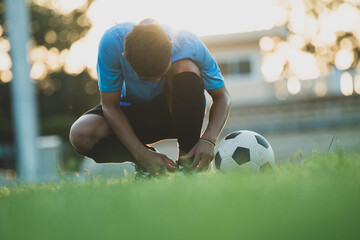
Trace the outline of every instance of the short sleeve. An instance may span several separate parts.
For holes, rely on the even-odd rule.
[[[196,51],[194,57],[195,62],[197,63],[200,69],[202,76],[205,90],[212,90],[220,88],[224,86],[224,79],[221,73],[220,69],[218,65],[203,42],[194,34],[194,38],[193,40],[195,41]]]
[[[121,42],[111,31],[107,30],[101,39],[98,50],[97,69],[98,82],[99,86],[99,90],[103,92],[113,92],[122,90],[123,80],[123,75],[121,69],[120,58],[122,53],[121,46]]]

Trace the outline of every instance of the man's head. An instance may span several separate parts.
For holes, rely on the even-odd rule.
[[[160,79],[167,71],[170,65],[171,49],[172,44],[167,34],[159,24],[155,23],[143,24],[141,23],[134,26],[132,30],[126,35],[124,45],[124,56],[137,75],[142,79],[152,81]]]

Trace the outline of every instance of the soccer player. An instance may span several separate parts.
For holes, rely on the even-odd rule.
[[[115,25],[105,32],[100,42],[99,47],[97,66],[98,82],[101,95],[101,104],[85,113],[72,125],[69,136],[71,142],[77,152],[90,158],[98,163],[131,161],[135,163],[137,170],[146,171],[153,175],[169,171],[174,171],[180,167],[185,169],[199,171],[207,169],[214,157],[215,144],[228,117],[231,101],[219,68],[206,47],[196,35],[185,30],[175,31],[166,26],[161,25],[153,19],[146,19],[139,23],[124,23]],[[152,150],[146,145],[165,139],[177,138],[179,147],[179,156],[178,161],[174,162],[165,155]],[[205,100],[204,89],[209,93],[213,101],[210,112],[208,125],[201,136],[201,132],[206,104]]]

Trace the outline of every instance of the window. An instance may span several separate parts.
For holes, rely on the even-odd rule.
[[[248,59],[246,60],[239,61],[239,66],[240,74],[250,74],[251,72],[251,65],[249,60]]]
[[[252,73],[251,70],[251,64],[250,59],[240,59],[238,60],[226,62],[221,62],[218,64],[221,71],[224,76],[235,75],[248,75]]]

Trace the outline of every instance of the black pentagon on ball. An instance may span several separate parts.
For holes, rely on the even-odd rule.
[[[269,148],[269,144],[266,140],[266,139],[259,135],[255,135],[257,142],[261,145],[267,149]]]
[[[218,169],[220,169],[221,164],[221,160],[222,160],[220,155],[218,151],[215,156],[215,167]]]
[[[240,134],[241,134],[241,131],[236,131],[238,132],[234,132],[226,136],[225,140],[232,139],[236,137]]]
[[[241,147],[237,147],[232,156],[233,160],[239,165],[245,164],[246,163],[250,161],[250,150],[246,148]]]

